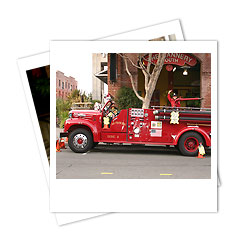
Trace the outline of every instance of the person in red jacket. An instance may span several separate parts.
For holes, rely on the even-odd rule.
[[[170,103],[171,103],[171,107],[181,107],[180,100],[178,100],[177,96],[174,92],[173,95],[173,96],[171,99],[170,93],[173,91],[171,90],[168,91],[168,96],[167,96]]]

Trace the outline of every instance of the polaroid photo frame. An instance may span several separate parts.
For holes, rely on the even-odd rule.
[[[34,131],[39,149],[42,162],[47,183],[48,185],[49,177],[49,163],[46,150],[44,144],[43,136],[42,135],[39,122],[37,114],[37,111],[34,104],[38,101],[33,99],[27,72],[29,72],[32,70],[42,69],[49,65],[49,52],[45,52],[40,54],[19,59],[18,62],[19,69],[24,90],[29,109],[30,115],[32,122]],[[103,214],[91,213],[80,213],[82,214],[74,213],[55,213],[56,219],[59,225],[65,224],[76,221],[90,218],[102,215]]]
[[[37,141],[40,153],[44,168],[47,184],[49,185],[48,181],[49,179],[49,166],[43,139],[41,133],[39,122],[37,118],[36,112],[34,109],[34,105],[32,96],[27,76],[27,71],[32,69],[45,67],[49,65],[49,52],[45,52],[28,57],[19,59],[18,62],[20,72],[27,101],[30,105],[30,112]],[[124,32],[110,36],[107,36],[99,39],[109,39],[120,40],[124,39],[129,40],[148,40],[164,36],[165,40],[184,40],[183,34],[179,20],[173,20],[175,21],[170,21],[156,24],[129,31]],[[62,225],[76,221],[92,218],[101,215],[94,213],[56,213],[56,218],[58,225]]]
[[[93,40],[109,40],[138,41],[147,41],[156,39],[160,39],[166,41],[182,41],[185,39],[184,38],[180,22],[180,20],[174,20],[172,21],[164,22],[139,28],[132,30],[123,32],[116,34],[103,37]]]
[[[169,42],[161,43],[153,41],[151,43],[138,41],[94,41],[90,42],[86,41],[51,41],[50,46],[51,81],[56,83],[56,71],[65,66],[69,62],[77,67],[81,64],[81,70],[85,73],[85,82],[91,82],[92,72],[91,58],[93,53],[211,53],[211,80],[212,118],[212,136],[211,171],[211,179],[182,179],[174,180],[152,179],[62,179],[56,179],[56,154],[52,149],[51,154],[50,183],[50,212],[101,212],[196,212],[217,212],[217,147],[216,143],[217,139],[217,43],[212,41],[208,42],[178,42],[173,43]],[[51,102],[51,141],[55,140],[56,136],[55,128],[56,120],[56,85],[51,85]]]

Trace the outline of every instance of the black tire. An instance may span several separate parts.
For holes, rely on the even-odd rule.
[[[201,142],[205,147],[203,137],[199,134],[195,132],[187,132],[183,134],[179,140],[178,145],[178,146],[180,153],[186,156],[197,156],[198,154],[198,147]]]
[[[77,153],[83,153],[89,151],[93,146],[93,138],[92,133],[85,129],[80,128],[72,131],[69,135],[68,140],[68,144],[71,150]]]

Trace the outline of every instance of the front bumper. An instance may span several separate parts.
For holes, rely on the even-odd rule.
[[[68,137],[68,132],[61,132],[60,134],[60,138],[67,137]]]

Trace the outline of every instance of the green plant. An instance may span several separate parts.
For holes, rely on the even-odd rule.
[[[92,100],[91,98],[90,102],[92,102],[91,109],[93,109],[96,102],[99,103],[101,103],[101,101],[96,99]]]
[[[142,101],[137,98],[132,88],[127,87],[123,86],[118,90],[117,97],[115,101],[117,104],[119,109],[137,108],[141,108],[142,106]]]
[[[68,100],[75,101],[80,101],[80,95],[81,97],[80,90],[76,89],[75,91],[74,89],[68,97]]]
[[[68,116],[68,114],[70,110],[70,108],[72,104],[69,100],[64,100],[60,98],[59,97],[56,101],[56,116],[58,121],[57,122],[60,127],[62,127],[64,123]]]
[[[92,101],[93,104],[92,104],[91,108],[93,108],[95,102],[93,101],[96,101],[101,102],[98,100],[92,100],[92,95],[91,93],[87,95],[85,92],[81,93],[81,91],[77,89],[71,92],[67,97],[67,99],[58,98],[56,101],[56,110],[57,124],[62,128],[66,119],[68,118],[68,114],[71,109],[73,103],[80,102],[85,102]]]
[[[59,117],[60,121],[60,125],[59,123],[60,129],[61,127],[62,129],[65,122],[67,118],[68,120],[68,111],[65,111],[60,114],[60,119]]]

